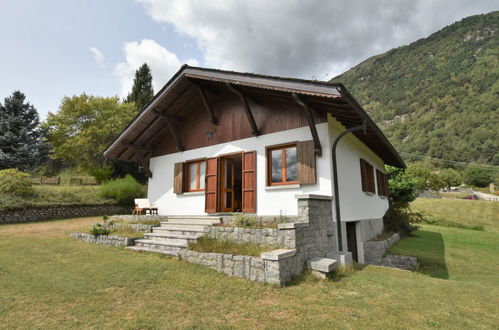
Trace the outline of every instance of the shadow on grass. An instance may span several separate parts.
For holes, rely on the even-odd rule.
[[[410,237],[402,240],[397,245],[395,249],[396,254],[403,254],[417,257],[419,264],[416,270],[417,272],[441,279],[448,279],[449,275],[446,263],[445,252],[445,246],[443,238],[440,233],[426,230],[419,230]]]

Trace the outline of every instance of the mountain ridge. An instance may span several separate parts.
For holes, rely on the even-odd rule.
[[[471,16],[445,27],[426,38],[422,38],[411,43],[368,58],[340,75],[333,78],[331,82],[341,81],[354,95],[399,151],[435,158],[492,165],[499,165],[499,62],[499,10],[487,14]],[[406,160],[412,161],[411,157],[405,156]]]

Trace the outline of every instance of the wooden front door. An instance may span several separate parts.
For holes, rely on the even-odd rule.
[[[218,196],[218,177],[219,159],[216,157],[212,158],[208,158],[206,161],[205,190],[205,213],[213,213],[217,212]]]
[[[348,251],[352,253],[352,257],[354,261],[358,262],[357,240],[356,233],[356,223],[354,222],[346,222],[347,239],[347,243]]]
[[[221,212],[234,212],[234,199],[235,171],[234,160],[227,158],[221,158],[221,181],[220,198]]]

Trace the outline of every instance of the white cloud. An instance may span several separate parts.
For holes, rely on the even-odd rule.
[[[161,46],[153,40],[145,39],[139,42],[129,42],[125,43],[123,49],[125,57],[125,61],[117,64],[115,68],[115,73],[121,78],[121,93],[123,97],[128,94],[132,88],[135,72],[142,64],[147,63],[151,70],[153,78],[153,85],[155,93],[163,86],[180,67],[184,63],[191,65],[199,65],[197,61],[193,59],[182,61],[178,58],[176,54]]]
[[[356,0],[343,1],[303,0],[210,0],[135,0],[143,5],[154,20],[173,25],[177,32],[193,39],[203,54],[206,65],[218,68],[272,74],[299,76],[310,79],[313,75],[321,77],[330,72],[329,78],[345,70],[366,58],[416,40],[466,16],[490,11],[499,8],[497,0],[409,0],[405,1],[383,0],[374,1]]]
[[[94,59],[99,67],[104,68],[106,67],[105,61],[105,57],[103,53],[97,48],[95,47],[91,47],[89,50],[93,53],[94,57]]]

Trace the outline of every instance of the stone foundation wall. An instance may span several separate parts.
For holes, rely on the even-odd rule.
[[[75,232],[70,234],[70,237],[82,241],[90,243],[100,244],[114,246],[129,246],[134,245],[135,238],[124,237],[120,236],[108,235],[103,235],[95,236],[91,234],[85,233]]]
[[[49,206],[30,207],[21,209],[5,210],[0,212],[0,224],[5,223],[20,223],[34,221],[69,218],[74,217],[99,216],[132,212],[130,207],[118,205],[53,205]]]
[[[291,250],[281,250],[271,251],[268,255],[265,253],[260,257],[246,256],[217,253],[206,253],[188,250],[180,257],[191,263],[196,263],[213,269],[231,276],[248,279],[255,282],[268,283],[278,285],[283,285],[290,280],[292,276],[290,264],[290,260],[293,256],[295,251]]]
[[[373,239],[379,235],[383,232],[383,220],[384,219],[380,218],[379,219],[361,220],[360,222],[360,226],[362,242],[366,242]]]

